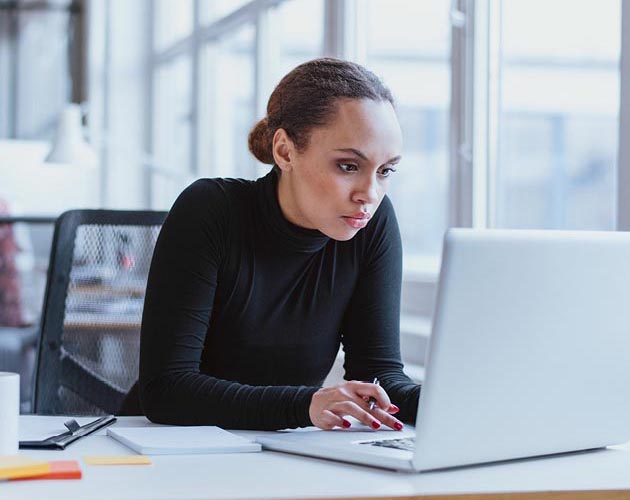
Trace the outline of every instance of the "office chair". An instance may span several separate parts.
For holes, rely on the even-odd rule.
[[[61,215],[55,225],[43,310],[34,390],[33,411],[37,414],[93,415],[118,413],[125,396],[138,376],[140,329],[146,283],[154,246],[167,212],[142,211],[87,210],[72,210]]]

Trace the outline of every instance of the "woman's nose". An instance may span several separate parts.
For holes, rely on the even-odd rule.
[[[372,204],[377,201],[379,196],[378,187],[376,176],[369,176],[359,185],[357,187],[355,191],[353,196],[353,200],[365,204]]]

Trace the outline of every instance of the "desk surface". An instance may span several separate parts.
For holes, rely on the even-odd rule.
[[[463,498],[469,499],[486,498],[489,493],[519,492],[501,498],[520,499],[529,498],[593,500],[630,498],[630,445],[595,451],[420,474],[396,472],[274,452],[207,455],[153,456],[151,466],[87,466],[81,458],[87,455],[125,455],[133,452],[107,436],[105,430],[76,442],[64,451],[21,450],[20,454],[48,460],[78,459],[83,472],[83,479],[48,481],[40,480],[0,483],[0,499],[5,500],[72,500],[109,499],[118,500],[227,499],[344,498],[413,497],[437,495],[448,495],[475,494]],[[21,438],[40,437],[62,431],[65,417],[21,416]],[[121,417],[116,425],[143,425],[147,420],[139,417]],[[580,493],[552,493],[563,490],[580,490]],[[262,433],[248,431],[237,434],[251,436]],[[550,493],[534,495],[528,493],[545,491]],[[605,494],[591,490],[610,490]],[[78,419],[81,424],[92,419]]]

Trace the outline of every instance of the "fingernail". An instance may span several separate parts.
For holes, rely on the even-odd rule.
[[[398,407],[396,405],[392,404],[391,404],[389,408],[389,412],[392,413],[398,413],[400,411]]]
[[[342,423],[343,427],[345,428],[349,428],[351,427],[351,423],[348,421],[344,419],[343,418]]]
[[[394,427],[395,429],[399,431],[402,430],[403,426],[400,422],[395,422]]]
[[[372,423],[371,424],[374,429],[379,429],[381,425],[376,421],[372,421]]]

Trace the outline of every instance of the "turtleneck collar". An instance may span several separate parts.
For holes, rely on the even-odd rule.
[[[279,176],[274,167],[268,174],[257,180],[259,204],[261,211],[263,225],[268,228],[272,236],[278,239],[278,244],[299,252],[309,253],[321,250],[331,239],[318,230],[300,227],[288,221],[282,213],[278,199],[278,186]]]

